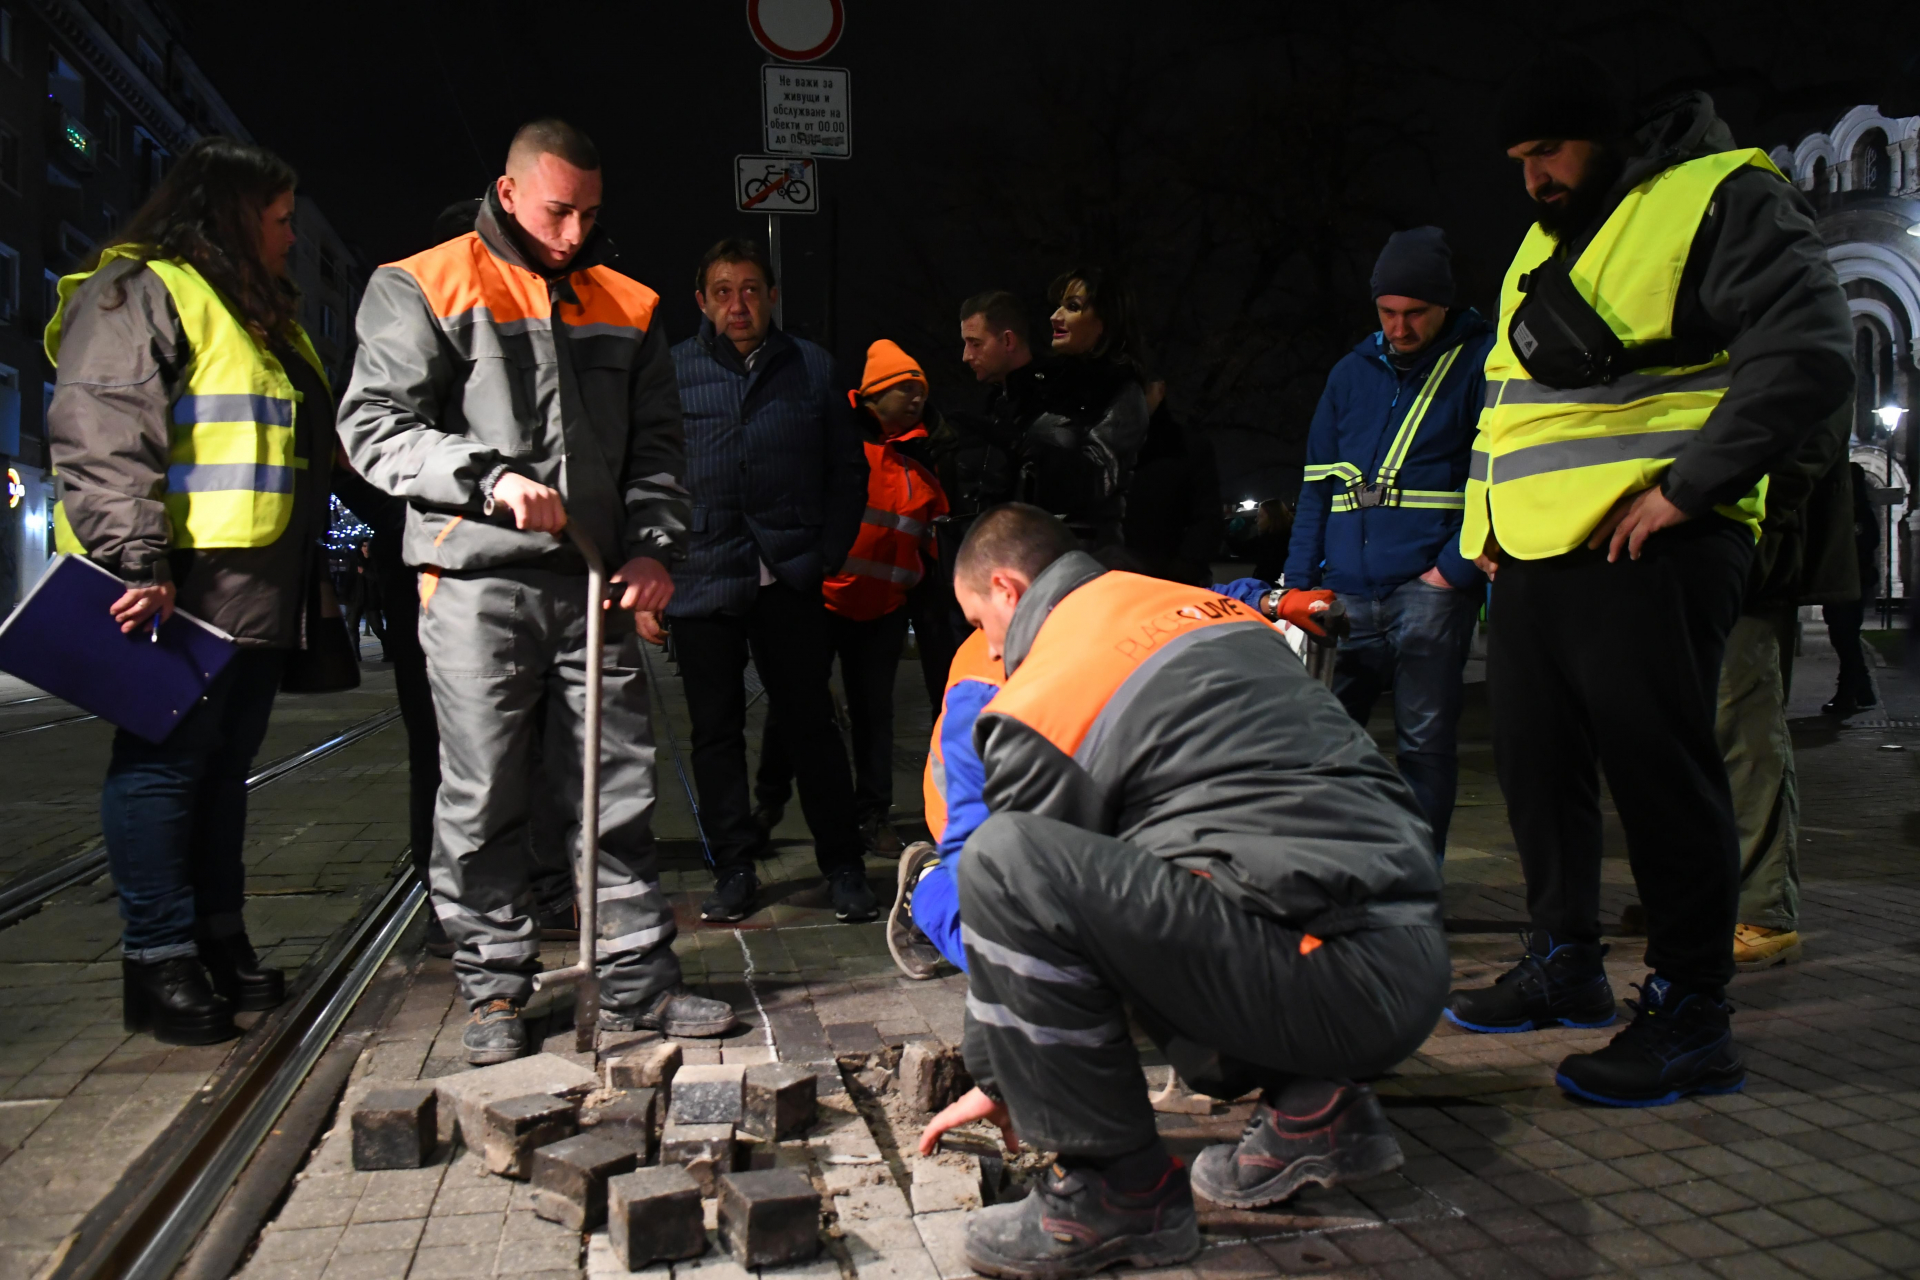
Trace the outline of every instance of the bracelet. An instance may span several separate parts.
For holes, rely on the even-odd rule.
[[[495,511],[494,489],[500,479],[509,469],[507,464],[502,463],[498,465],[481,478],[477,487],[483,500],[482,515],[491,516]]]

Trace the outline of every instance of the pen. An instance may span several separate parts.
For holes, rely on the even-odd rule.
[[[158,644],[161,620],[159,611],[156,611],[152,617],[150,633],[150,643]]]

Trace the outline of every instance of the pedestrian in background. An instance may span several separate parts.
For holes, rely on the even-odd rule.
[[[48,417],[49,448],[64,494],[55,516],[59,550],[86,555],[128,584],[111,611],[125,633],[148,627],[180,608],[232,635],[239,650],[168,737],[158,745],[118,730],[102,793],[102,827],[122,917],[124,1026],[174,1044],[208,1044],[238,1035],[232,1012],[272,1008],[285,997],[282,973],[260,965],[243,921],[247,774],[265,733],[288,653],[302,645],[309,595],[320,590],[328,570],[320,542],[329,525],[329,472],[335,450],[334,402],[318,357],[297,321],[299,298],[287,275],[295,202],[294,170],[264,148],[211,136],[189,147],[116,241],[59,286],[60,304],[46,331],[46,352],[59,371]],[[231,423],[234,402],[246,402],[251,421]]]
[[[1786,715],[1801,604],[1858,599],[1847,444],[1854,408],[1849,401],[1833,413],[1792,458],[1769,473],[1764,517],[1739,616],[1729,635],[1717,690],[1716,735],[1726,765],[1740,845],[1740,897],[1732,950],[1736,969],[1754,971],[1800,958],[1799,799],[1792,741]]]
[[[669,614],[692,725],[692,761],[703,826],[715,865],[715,890],[700,906],[707,921],[736,921],[753,911],[759,884],[750,857],[765,839],[753,821],[745,740],[745,669],[750,655],[769,699],[769,720],[793,763],[801,803],[839,920],[874,919],[879,907],[866,878],[847,755],[834,721],[828,676],[833,651],[821,582],[842,568],[859,530],[867,496],[867,466],[845,389],[825,349],[786,333],[772,323],[777,286],[768,257],[755,242],[729,238],[712,247],[697,266],[695,300],[704,315],[697,334],[672,348],[684,416],[693,519],[686,560]]]
[[[903,846],[890,821],[893,794],[894,686],[908,625],[911,595],[930,577],[940,584],[933,521],[948,511],[948,501],[932,468],[923,416],[930,386],[923,370],[897,344],[882,338],[870,346],[860,387],[848,394],[862,427],[868,468],[868,498],[858,537],[840,572],[827,578],[823,586],[833,655],[838,655],[853,744],[856,814],[866,852],[897,858]],[[762,811],[776,811],[784,802],[794,765],[771,715],[755,790]],[[943,690],[952,653],[928,663],[928,633],[920,633],[922,665],[929,673],[937,665]]]
[[[1050,288],[1052,358],[1034,374],[1032,395],[1020,409],[1020,431],[1015,449],[1018,497],[1061,517],[1089,549],[1118,546],[1124,539],[1125,497],[1148,424],[1149,412],[1130,295],[1110,272],[1098,267],[1077,267],[1057,277]]]
[[[1449,245],[1441,228],[1428,226],[1394,233],[1379,254],[1370,283],[1380,327],[1336,363],[1310,426],[1303,482],[1285,570],[1286,589],[1331,590],[1346,607],[1351,631],[1338,645],[1334,692],[1363,727],[1381,693],[1391,687],[1399,771],[1411,787],[1432,830],[1435,856],[1443,858],[1457,789],[1457,728],[1462,706],[1462,678],[1483,597],[1484,577],[1457,547],[1472,444],[1484,397],[1483,365],[1495,339],[1490,324],[1472,307],[1456,307]]]
[[[1844,717],[1876,705],[1878,701],[1861,635],[1865,619],[1878,600],[1881,572],[1881,530],[1867,472],[1859,462],[1849,462],[1852,503],[1852,532],[1860,589],[1856,597],[1824,605],[1823,615],[1840,667],[1835,695],[1821,708],[1824,714]]]

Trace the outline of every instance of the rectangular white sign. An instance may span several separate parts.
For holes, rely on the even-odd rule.
[[[763,126],[766,151],[778,154],[846,158],[850,157],[850,73],[845,69],[782,64],[763,65]]]

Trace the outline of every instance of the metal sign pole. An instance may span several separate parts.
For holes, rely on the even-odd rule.
[[[770,211],[767,215],[767,235],[769,256],[775,279],[774,324],[784,330],[784,300],[779,291],[779,282],[784,279],[781,261],[781,235],[779,218]]]

